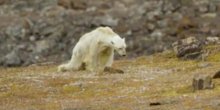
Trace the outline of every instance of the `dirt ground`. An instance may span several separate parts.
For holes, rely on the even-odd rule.
[[[180,60],[174,57],[172,52],[165,52],[149,56],[145,56],[128,60],[119,60],[114,62],[114,67],[124,70],[125,74],[110,74],[98,75],[84,71],[57,73],[57,64],[32,65],[28,67],[8,68],[0,68],[0,110],[220,110],[220,80],[218,79],[213,80],[215,88],[211,90],[203,90],[194,92],[191,86],[192,84],[192,79],[195,74],[212,74],[219,69],[220,63],[218,58],[220,53],[216,53],[207,58],[207,61],[186,61]]]

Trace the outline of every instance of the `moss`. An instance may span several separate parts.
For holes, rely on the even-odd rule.
[[[65,78],[51,78],[53,79],[49,79],[44,82],[48,85],[46,86],[55,87],[61,87],[65,85],[75,81],[75,79]]]
[[[207,61],[214,62],[219,62],[220,60],[220,45],[208,45],[204,47],[204,50],[207,54],[208,52],[208,55],[206,59]]]
[[[78,92],[82,91],[82,88],[80,86],[76,86],[66,85],[68,86],[63,86],[62,93],[67,94],[75,93]]]
[[[184,87],[177,89],[176,93],[177,92],[179,94],[183,94],[192,93],[193,91],[193,90],[192,86],[184,86]]]
[[[93,98],[94,97],[95,97],[97,92],[95,90],[91,89],[86,89],[88,90],[85,90],[82,92],[75,94],[74,98],[80,99],[84,99],[84,100]]]
[[[47,96],[47,93],[44,91],[40,90],[40,88],[36,88],[32,86],[28,85],[21,85],[13,84],[13,86],[12,84],[7,92],[5,92],[5,96],[11,97],[14,98],[30,98],[28,99],[37,98],[41,98]]]
[[[172,97],[173,96],[177,96],[178,95],[176,91],[174,90],[169,90],[171,91],[166,91],[161,94],[161,96]]]
[[[220,80],[219,79],[215,79],[214,81],[213,79],[214,85],[214,90],[220,92]]]
[[[213,54],[208,56],[207,59],[208,61],[213,62],[220,62],[220,52]]]

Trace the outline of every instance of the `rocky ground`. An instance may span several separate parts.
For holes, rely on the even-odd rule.
[[[116,61],[113,67],[122,69],[126,73],[122,74],[107,74],[99,76],[85,71],[60,73],[56,72],[57,65],[32,65],[27,67],[7,68],[0,68],[1,72],[0,77],[0,109],[4,110],[81,110],[138,110],[142,109],[149,110],[204,110],[220,110],[220,79],[213,79],[214,87],[213,89],[194,91],[192,87],[192,82],[193,78],[196,74],[213,76],[219,69],[220,64],[219,61],[220,55],[219,51],[211,55],[204,61],[193,61],[191,60],[185,61],[175,58],[173,52],[165,52],[151,56],[145,57],[140,57],[136,59]],[[213,50],[220,48],[215,46]]]
[[[194,90],[192,83],[197,75],[207,75],[212,77],[215,73],[219,73],[220,59],[220,43],[219,39],[220,33],[219,29],[220,25],[219,21],[220,3],[218,0],[114,0],[41,0],[0,0],[0,110],[106,110],[187,110],[220,110],[220,79],[212,79],[211,86],[207,86],[206,90]],[[124,74],[115,74],[107,73],[103,75],[97,75],[93,73],[82,71],[75,72],[71,71],[62,73],[57,72],[57,67],[60,63],[69,59],[73,48],[80,36],[99,26],[109,26],[126,39],[128,46],[128,58],[121,58],[114,62],[113,68],[123,69]],[[204,82],[199,80],[197,82]]]
[[[129,57],[148,55],[156,52],[160,52],[171,48],[171,44],[177,40],[188,37],[193,36],[202,41],[207,37],[219,37],[220,32],[219,29],[220,25],[219,21],[220,3],[216,0],[137,0],[119,0],[115,1],[109,0],[94,0],[92,1],[82,0],[16,0],[0,0],[0,66],[23,66],[46,61],[61,62],[65,61],[70,58],[71,52],[72,49],[81,35],[99,26],[110,26],[119,34],[127,39]]]
[[[220,110],[220,79],[213,79],[214,88],[210,89],[194,91],[192,84],[193,77],[197,75],[208,75],[212,76],[219,70],[220,62],[220,53],[219,46],[210,46],[205,48],[212,50],[211,54],[203,61],[188,60],[186,61],[175,58],[174,52],[169,51],[149,56],[145,56],[134,59],[126,60],[120,60],[115,62],[113,67],[124,70],[125,74],[111,74],[107,73],[103,75],[97,75],[86,71],[68,72],[61,73],[57,72],[57,65],[51,64],[32,65],[27,67],[7,68],[0,68],[1,72],[0,77],[0,110],[77,110]]]

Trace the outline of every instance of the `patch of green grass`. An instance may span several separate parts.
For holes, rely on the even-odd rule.
[[[69,84],[75,81],[75,79],[67,78],[50,78],[52,79],[47,79],[45,82],[47,86],[54,87],[61,87],[65,85]]]
[[[220,62],[220,52],[216,53],[212,55],[209,55],[207,58],[208,61],[215,62]]]
[[[82,88],[79,86],[65,85],[64,87],[63,85],[62,92],[62,93],[67,94],[75,93],[78,92],[82,91]]]
[[[14,84],[10,86],[9,90],[0,95],[3,99],[3,97],[5,98],[9,97],[14,98],[27,98],[31,99],[38,98],[46,97],[47,95],[48,94],[44,91],[40,90],[40,88],[37,88],[33,86],[29,85],[20,85]]]
[[[185,86],[183,87],[176,90],[178,91],[175,91],[179,94],[182,94],[193,93],[193,89],[192,86]]]

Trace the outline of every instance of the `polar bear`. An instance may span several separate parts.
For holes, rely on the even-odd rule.
[[[71,59],[67,64],[63,64],[58,67],[58,71],[78,70],[84,66],[85,69],[92,72],[103,72],[106,67],[111,67],[113,62],[114,56],[114,51],[116,51],[119,55],[124,56],[126,56],[126,47],[125,38],[122,38],[117,34],[109,27],[99,27],[94,30],[90,32],[83,35],[75,46],[73,50]]]

